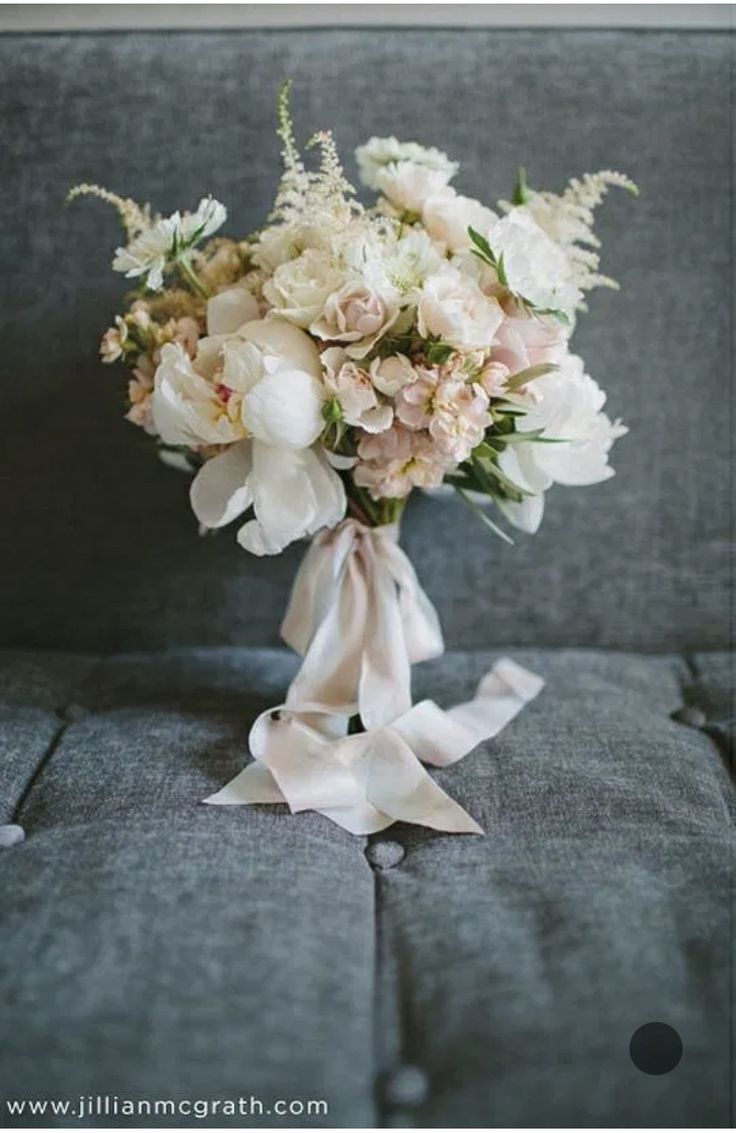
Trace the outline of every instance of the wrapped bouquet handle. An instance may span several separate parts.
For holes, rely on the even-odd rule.
[[[500,660],[480,683],[474,699],[445,711],[429,699],[411,706],[411,664],[442,655],[444,644],[436,611],[420,585],[410,562],[399,546],[397,525],[370,528],[350,518],[333,530],[316,535],[296,577],[281,635],[304,659],[288,691],[285,703],[260,715],[249,734],[253,763],[205,802],[218,805],[287,803],[293,812],[315,809],[354,834],[372,834],[399,820],[453,833],[483,833],[477,822],[436,784],[423,765],[448,766],[497,733],[543,688],[543,680],[507,659]],[[358,714],[366,731],[347,735],[349,717]]]
[[[443,655],[444,643],[437,613],[420,585],[411,562],[398,544],[398,524],[371,528],[349,518],[332,530],[316,535],[297,574],[281,631],[283,640],[305,659],[286,697],[286,707],[294,712],[316,712],[348,716],[359,715],[366,730],[387,725],[411,707],[411,665]]]

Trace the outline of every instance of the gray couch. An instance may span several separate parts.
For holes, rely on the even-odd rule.
[[[327,1117],[259,1116],[252,1125],[728,1125],[730,1117],[729,962],[732,944],[727,591],[728,496],[730,43],[721,33],[392,30],[3,37],[0,41],[2,156],[2,607],[1,919],[0,1124],[70,1124],[61,1117],[9,1116],[3,1098],[238,1098],[327,1100]],[[120,376],[98,365],[97,342],[121,293],[108,268],[115,218],[94,204],[61,209],[68,185],[94,179],[165,209],[191,206],[205,190],[230,204],[233,231],[250,230],[267,209],[278,166],[272,103],[282,77],[293,78],[299,129],[332,124],[345,154],[372,132],[419,138],[466,159],[459,184],[488,200],[507,194],[520,159],[536,184],[555,187],[581,171],[621,167],[641,185],[640,201],[616,195],[601,214],[606,270],[623,282],[622,294],[597,293],[576,340],[631,432],[616,449],[617,478],[596,489],[552,492],[542,532],[509,548],[492,540],[458,504],[418,500],[406,514],[403,539],[445,624],[448,655],[416,670],[415,690],[446,704],[463,697],[501,649],[546,677],[547,689],[501,736],[437,777],[487,830],[487,837],[449,837],[399,825],[372,839],[355,839],[314,813],[292,818],[281,808],[205,808],[197,802],[240,770],[249,721],[284,692],[296,661],[278,642],[278,626],[301,548],[264,562],[241,553],[230,536],[198,540],[182,477],[158,464],[141,436],[123,422]],[[655,1076],[636,1069],[628,1054],[631,1034],[648,1021],[668,1022],[681,1035],[685,1054],[673,1072]]]

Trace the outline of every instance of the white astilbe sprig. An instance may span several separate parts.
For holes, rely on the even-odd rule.
[[[314,225],[317,218],[330,219],[340,227],[347,223],[363,208],[350,199],[356,191],[345,176],[331,131],[320,131],[309,140],[307,148],[317,147],[320,151],[320,161],[317,170],[307,170],[295,140],[289,98],[291,83],[286,81],[280,89],[277,104],[278,126],[277,133],[282,143],[281,154],[284,168],[273,209],[269,217],[269,222],[295,226],[305,223]]]
[[[97,184],[81,183],[69,189],[66,199],[67,203],[84,196],[91,196],[101,200],[115,208],[127,236],[131,238],[150,227],[152,222],[149,204],[142,206],[130,198],[125,198]]]
[[[515,192],[513,203],[500,200],[499,205],[505,212],[519,206],[527,209],[537,223],[551,239],[563,248],[569,261],[571,274],[570,280],[580,291],[589,291],[597,287],[619,288],[616,281],[598,271],[600,259],[596,249],[600,248],[600,241],[593,231],[595,208],[601,203],[611,186],[623,188],[638,196],[638,188],[630,178],[616,171],[605,170],[593,174],[587,173],[580,178],[572,178],[562,194],[533,190],[526,185],[522,170]]]

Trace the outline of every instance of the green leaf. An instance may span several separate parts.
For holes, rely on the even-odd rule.
[[[558,365],[550,363],[539,363],[519,372],[508,379],[506,383],[506,388],[508,392],[516,392],[524,386],[535,379],[555,371],[559,369]]]
[[[487,240],[470,225],[467,230],[471,240],[478,250],[474,253],[497,269],[497,260]]]
[[[526,178],[526,171],[524,167],[520,165],[517,172],[517,177],[511,199],[511,203],[516,206],[522,206],[528,203],[531,197]]]
[[[491,476],[494,479],[508,492],[512,494],[512,497],[523,498],[521,497],[532,495],[529,491],[521,488],[506,476],[497,465],[489,460],[476,461],[475,458],[473,462],[476,467],[479,466],[483,474]]]
[[[567,326],[571,326],[571,319],[565,312],[559,309],[545,309],[536,307],[529,303],[530,310],[537,315],[546,315]]]
[[[504,264],[503,253],[502,253],[497,262],[497,272],[499,281],[503,287],[508,287],[508,280],[506,276]]]
[[[543,432],[543,428],[536,430],[531,430],[527,432],[514,432],[496,437],[491,436],[491,442],[496,441],[502,446],[524,443],[538,440]]]
[[[476,503],[471,498],[463,488],[457,485],[454,485],[455,490],[478,519],[490,530],[508,544],[513,546],[514,542],[512,538],[494,523],[490,519],[480,506]]]
[[[444,364],[454,352],[454,347],[451,345],[438,340],[429,345],[426,352],[428,361],[433,364]]]

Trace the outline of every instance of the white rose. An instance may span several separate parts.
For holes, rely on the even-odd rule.
[[[347,281],[336,291],[327,298],[322,313],[310,326],[310,332],[318,338],[343,342],[357,342],[364,339],[370,339],[372,345],[395,318],[395,311],[389,307],[379,293],[360,279]]]
[[[488,242],[496,259],[503,257],[503,272],[510,291],[541,310],[559,310],[570,316],[582,299],[582,294],[571,281],[569,261],[562,248],[549,238],[525,210],[515,209],[489,229],[487,233]]]
[[[424,283],[417,308],[417,320],[419,332],[423,337],[436,336],[458,349],[469,350],[489,348],[504,317],[501,307],[494,298],[486,296],[473,281],[465,278],[455,269],[448,267],[443,273],[431,277]]]
[[[271,279],[264,286],[263,295],[279,315],[298,326],[306,328],[322,313],[326,301],[332,292],[339,288],[342,281],[341,273],[335,269],[329,253],[309,248],[296,259],[284,263],[277,267]]]
[[[425,228],[433,239],[445,245],[450,252],[456,252],[467,248],[472,244],[467,229],[471,227],[482,233],[494,225],[500,219],[492,210],[484,206],[477,200],[459,195],[448,186],[445,190],[431,197],[425,202],[422,212],[422,218]]]

